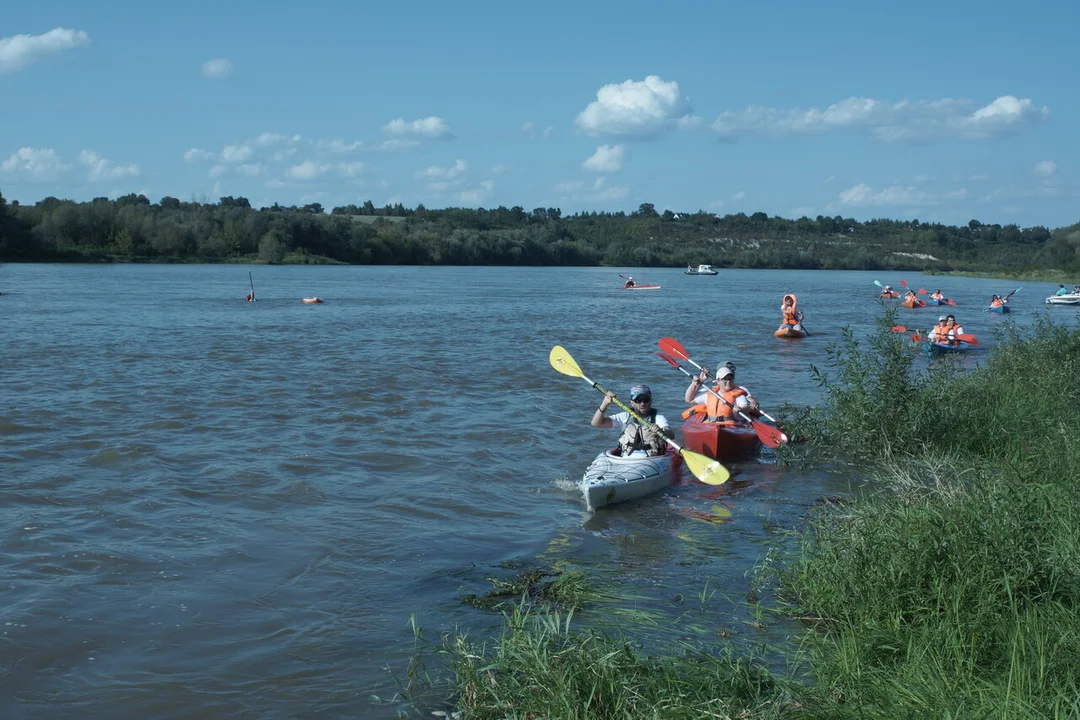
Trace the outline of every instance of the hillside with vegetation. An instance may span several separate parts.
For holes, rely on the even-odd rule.
[[[708,262],[717,267],[1005,272],[1080,271],[1080,224],[1058,229],[979,223],[955,226],[909,220],[876,219],[863,222],[841,216],[787,219],[762,213],[718,215],[708,212],[659,211],[646,202],[633,212],[584,212],[565,216],[559,208],[428,209],[421,205],[411,209],[399,204],[377,208],[370,202],[325,210],[320,204],[253,208],[244,197],[222,197],[217,203],[184,201],[168,196],[155,203],[140,194],[78,202],[48,197],[32,205],[6,202],[0,194],[0,261],[73,262],[223,262],[389,264],[421,265],[616,266],[675,267]]]

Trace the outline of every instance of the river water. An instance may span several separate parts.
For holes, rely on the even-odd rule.
[[[794,627],[747,618],[738,604],[748,590],[747,573],[819,497],[846,492],[857,477],[780,468],[768,457],[732,465],[734,479],[716,488],[688,479],[664,493],[589,515],[573,485],[596,454],[614,443],[615,432],[588,426],[601,396],[584,382],[556,373],[547,362],[552,345],[564,345],[588,376],[624,396],[635,381],[651,384],[657,407],[677,423],[686,378],[655,356],[659,337],[674,336],[704,366],[729,360],[766,409],[818,399],[808,371],[847,324],[859,336],[871,331],[878,308],[873,280],[942,289],[958,303],[952,310],[986,348],[1001,317],[981,312],[991,293],[1014,289],[1005,281],[838,272],[728,270],[717,276],[686,276],[679,269],[633,270],[636,281],[661,283],[661,291],[623,292],[618,268],[494,268],[7,265],[0,267],[0,712],[4,718],[394,717],[411,709],[395,697],[415,644],[410,617],[430,636],[459,629],[482,638],[500,625],[500,616],[462,604],[462,595],[490,590],[489,577],[510,579],[504,563],[527,562],[585,571],[607,588],[608,598],[580,615],[582,623],[635,628],[644,642],[777,642]],[[781,295],[796,291],[812,337],[799,341],[774,340]],[[1027,321],[1055,286],[1042,282],[1013,296],[1014,320]],[[936,307],[901,316],[924,327]],[[250,268],[259,302],[245,303]],[[300,303],[308,294],[326,299],[320,306]]]

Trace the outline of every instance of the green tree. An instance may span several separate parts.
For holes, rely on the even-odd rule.
[[[274,264],[279,263],[283,260],[287,250],[287,246],[283,233],[277,230],[270,230],[261,237],[259,244],[259,258],[269,264]]]

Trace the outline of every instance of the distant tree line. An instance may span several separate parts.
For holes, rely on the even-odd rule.
[[[660,212],[646,202],[633,212],[586,212],[564,216],[559,208],[427,209],[422,204],[413,209],[397,204],[378,208],[370,201],[326,210],[319,204],[253,208],[246,197],[222,197],[217,203],[189,202],[165,196],[156,204],[141,194],[79,202],[48,197],[31,206],[6,202],[0,193],[0,261],[133,262],[230,262],[461,265],[584,266],[605,265],[667,267],[709,263],[717,267],[836,269],[923,269],[990,271],[1036,269],[1080,270],[1080,224],[1055,230],[982,223],[976,220],[960,226],[882,219],[861,222],[842,216],[788,219],[762,213],[718,215],[708,212]]]

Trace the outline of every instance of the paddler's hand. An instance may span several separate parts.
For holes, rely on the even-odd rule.
[[[608,391],[603,399],[600,404],[599,409],[601,412],[605,412],[612,403],[615,396],[614,392]]]
[[[710,376],[707,368],[702,367],[697,378],[699,384],[703,384],[707,382]]]

